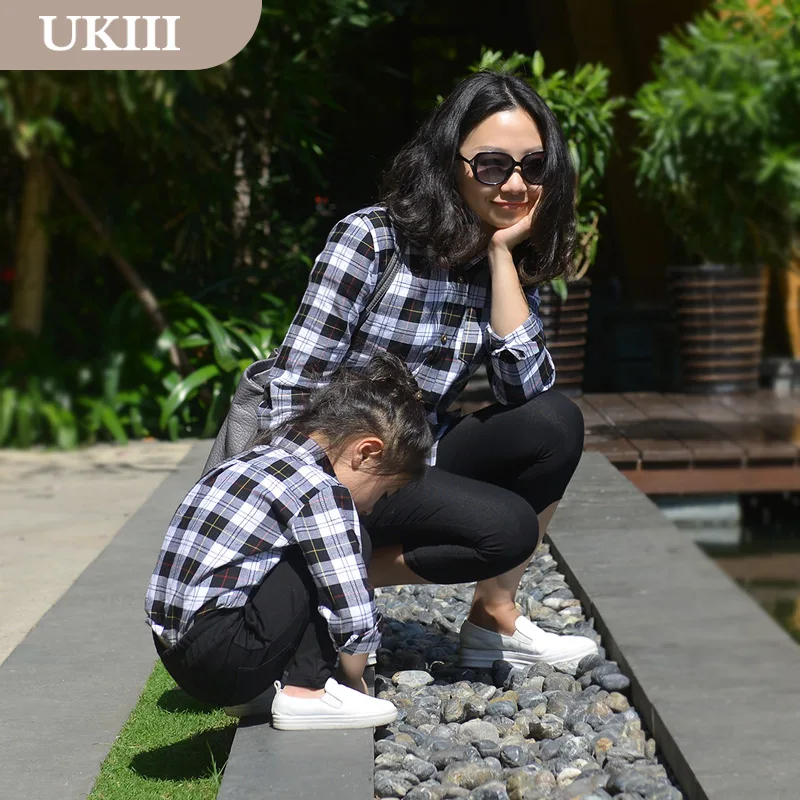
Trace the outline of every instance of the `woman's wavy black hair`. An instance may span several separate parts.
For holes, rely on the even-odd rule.
[[[335,461],[343,449],[356,437],[375,435],[383,441],[384,447],[380,463],[370,470],[376,475],[404,475],[410,479],[418,479],[424,474],[433,439],[418,385],[405,364],[397,355],[380,351],[373,356],[361,371],[339,368],[328,384],[311,393],[304,407],[275,429],[262,434],[255,440],[254,445],[268,444],[291,428],[307,435],[320,434],[326,442],[325,449],[331,461]]]
[[[575,235],[575,175],[563,134],[555,116],[542,99],[525,81],[512,75],[483,71],[462,80],[448,97],[428,116],[412,139],[398,154],[384,175],[380,198],[396,226],[407,239],[424,250],[428,259],[447,269],[457,266],[476,254],[485,243],[478,217],[466,205],[457,187],[456,176],[457,156],[465,138],[480,123],[494,113],[519,108],[527,112],[537,125],[546,152],[541,200],[533,224],[529,241],[521,246],[517,263],[523,285],[537,284],[559,276],[570,276]]]

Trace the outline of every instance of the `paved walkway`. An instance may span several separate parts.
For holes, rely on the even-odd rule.
[[[153,442],[135,442],[126,447],[101,445],[74,452],[55,452],[0,450],[0,599],[5,612],[0,618],[0,664],[105,547],[124,523],[185,456],[194,442],[182,441],[177,443]]]
[[[130,516],[96,556],[0,665],[0,696],[2,700],[0,735],[4,782],[2,796],[30,800],[80,800],[88,795],[101,763],[136,702],[156,659],[151,636],[144,621],[143,602],[145,590],[166,526],[175,508],[201,472],[211,442],[195,442],[176,466],[160,463],[157,487]],[[98,500],[114,506],[120,493],[128,489],[125,480],[110,484],[89,469],[83,479],[91,488],[72,485],[74,495],[96,494]],[[40,579],[47,581],[47,570],[40,570]],[[100,467],[99,476],[108,470]]]

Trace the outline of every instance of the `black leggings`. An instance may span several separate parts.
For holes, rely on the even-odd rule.
[[[562,394],[550,390],[517,407],[494,405],[462,418],[439,442],[436,467],[430,469],[423,479],[380,501],[363,521],[376,551],[387,545],[402,545],[405,561],[413,572],[429,581],[439,584],[469,582],[497,576],[521,564],[533,553],[539,540],[537,514],[553,503],[560,500],[578,464],[583,448],[583,418],[579,409]]]

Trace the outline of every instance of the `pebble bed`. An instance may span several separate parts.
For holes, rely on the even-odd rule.
[[[483,800],[682,800],[683,796],[656,755],[656,743],[644,733],[639,715],[628,703],[629,680],[615,662],[606,659],[604,649],[582,661],[572,675],[542,664],[520,669],[498,660],[490,671],[456,667],[459,629],[469,610],[473,584],[404,586],[378,590],[376,599],[385,623],[383,643],[377,655],[375,696],[392,700],[399,710],[398,721],[375,732],[375,797],[413,800],[442,800],[453,798]],[[543,544],[524,575],[518,595],[519,609],[544,629],[555,632],[576,633],[600,640],[557,568],[547,546]]]

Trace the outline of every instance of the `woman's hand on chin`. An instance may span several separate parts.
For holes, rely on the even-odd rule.
[[[530,237],[531,228],[537,205],[538,204],[534,204],[528,213],[521,219],[517,222],[506,228],[497,228],[490,238],[488,248],[491,251],[506,251],[510,252],[518,245]]]

